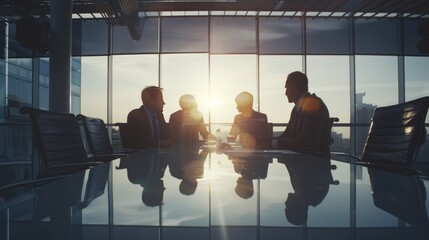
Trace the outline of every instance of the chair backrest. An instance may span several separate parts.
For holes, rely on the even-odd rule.
[[[329,134],[333,133],[332,132],[332,129],[335,122],[339,122],[339,118],[335,117],[330,117],[330,121],[329,124],[330,124],[329,128],[330,126],[329,130],[330,128]],[[334,140],[331,135],[329,146],[330,144],[331,146],[334,142]]]
[[[425,120],[429,105],[429,97],[425,97],[400,104],[384,107],[375,108],[367,140],[363,152],[362,161],[376,163],[405,165],[410,167],[413,166],[416,155],[421,144],[424,143],[426,137]]]
[[[38,148],[45,168],[54,167],[60,165],[78,163],[82,163],[87,161],[87,154],[84,146],[79,124],[73,114],[65,113],[58,113],[37,109],[26,107],[20,109],[22,114],[29,114],[33,129],[35,141]]]
[[[94,155],[111,154],[113,153],[113,150],[108,133],[108,130],[103,120],[98,118],[93,118],[79,114],[76,117],[79,122],[82,122],[84,128],[87,141],[88,144],[89,152]]]
[[[132,133],[130,128],[127,123],[117,123],[116,125],[119,127],[120,137],[123,149],[124,148],[131,148],[135,147],[135,144],[133,142],[132,137]]]

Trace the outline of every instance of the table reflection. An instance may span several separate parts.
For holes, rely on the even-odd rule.
[[[328,193],[330,184],[334,183],[331,171],[331,163],[330,158],[303,154],[301,155],[297,154],[281,158],[279,158],[279,163],[283,163],[286,167],[289,173],[291,183],[295,192],[289,193],[285,203],[285,215],[288,221],[293,224],[298,225],[306,224],[308,216],[308,210],[309,206],[315,207],[323,201]]]
[[[127,157],[121,158],[119,167],[116,168],[117,170],[122,169],[126,169],[129,182],[133,184],[137,184],[142,187],[141,200],[147,206],[158,206],[162,204],[165,187],[162,179],[168,164],[168,159],[162,157],[158,150],[150,150],[146,151],[142,151],[132,157]]]
[[[165,236],[180,237],[180,233],[187,232],[183,236],[201,239],[230,239],[235,238],[258,239],[277,239],[281,236],[293,236],[304,239],[311,234],[328,239],[359,239],[363,236],[383,234],[398,240],[393,233],[400,230],[402,235],[414,240],[422,236],[428,236],[427,194],[429,189],[427,180],[358,166],[324,157],[287,152],[272,152],[240,150],[226,153],[207,148],[202,149],[178,147],[169,149],[155,149],[143,150],[133,154],[73,175],[68,178],[41,186],[29,191],[17,191],[17,197],[0,201],[0,227],[2,239],[84,239],[85,231],[96,226],[104,226],[115,229],[113,236],[109,231],[102,231],[110,239],[125,239],[134,238],[127,229],[132,227],[141,237],[147,236],[157,239],[170,239]],[[22,201],[23,195],[31,196]]]
[[[429,222],[425,203],[427,199],[425,185],[421,179],[407,177],[388,172],[375,170],[376,169],[368,169],[368,172],[370,180],[374,205],[383,210],[414,226],[429,226]]]

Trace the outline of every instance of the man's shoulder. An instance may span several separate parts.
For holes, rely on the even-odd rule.
[[[307,94],[303,99],[301,103],[301,108],[302,108],[308,113],[316,113],[329,112],[323,100],[315,94],[314,93],[312,94]]]
[[[128,119],[130,119],[146,117],[146,113],[144,109],[142,108],[137,108],[132,110],[131,110],[128,115]]]
[[[257,119],[267,119],[267,115],[263,113],[256,111],[254,111],[253,114],[254,114],[254,118]]]
[[[177,110],[177,111],[171,114],[170,113],[170,117],[177,117],[183,114],[183,111],[181,110]]]
[[[178,119],[182,117],[183,115],[183,114],[182,110],[179,110],[171,114],[170,115],[169,119],[170,119],[169,121]]]

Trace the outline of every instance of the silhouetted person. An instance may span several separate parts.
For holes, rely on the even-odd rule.
[[[204,150],[200,152],[198,148],[190,149],[192,148],[176,148],[174,152],[170,155],[169,168],[171,175],[176,178],[181,180],[179,187],[179,191],[184,195],[190,195],[194,194],[198,185],[198,179],[204,177],[204,164],[209,152]]]
[[[267,121],[267,116],[264,114],[253,110],[253,96],[248,92],[241,92],[236,96],[235,100],[239,114],[234,117],[234,121],[228,136],[228,141],[235,141],[239,135],[239,143],[246,147],[255,148],[262,143],[258,141],[258,138],[262,139],[266,136],[257,136],[260,135],[264,135],[267,133],[265,132]]]
[[[143,188],[142,193],[142,202],[147,206],[157,206],[161,205],[163,200],[164,184],[162,179],[164,175],[165,170],[167,166],[167,161],[161,157],[159,152],[155,149],[149,149],[151,150],[142,151],[126,157],[121,158],[120,164],[117,169],[126,169],[127,173],[128,179],[131,183],[140,185]]]
[[[129,148],[155,148],[169,146],[170,144],[168,127],[163,115],[163,111],[164,101],[161,87],[151,86],[143,89],[141,93],[141,99],[143,104],[140,108],[132,110],[128,115],[127,120],[128,128],[130,129],[128,139],[130,144]]]
[[[235,192],[238,196],[244,199],[247,199],[252,197],[254,193],[253,180],[256,179],[265,179],[267,176],[269,162],[273,162],[271,158],[267,158],[251,156],[247,157],[239,157],[229,156],[234,166],[234,171],[241,175],[237,179],[236,183]]]
[[[329,153],[330,147],[331,135],[330,137],[331,125],[328,109],[322,100],[314,94],[310,94],[308,91],[308,78],[304,73],[296,71],[289,74],[285,84],[286,91],[285,92],[289,102],[296,104],[292,110],[289,122],[287,127],[283,133],[277,139],[273,141],[273,149],[286,149],[296,151],[313,151]]]
[[[307,222],[309,205],[314,207],[321,203],[326,196],[329,190],[329,185],[334,183],[331,172],[331,164],[329,158],[320,157],[309,155],[297,154],[299,155],[289,155],[283,159],[277,160],[281,163],[284,163],[289,173],[292,186],[294,190],[294,193],[289,193],[285,205],[285,216],[289,222],[295,225],[302,225]]]
[[[215,140],[216,138],[213,134],[209,133],[205,125],[202,113],[198,111],[197,103],[193,95],[187,94],[180,97],[179,101],[180,107],[183,109],[177,111],[170,115],[169,124],[170,135],[172,139],[175,143],[190,144],[199,144],[199,133],[204,140]]]

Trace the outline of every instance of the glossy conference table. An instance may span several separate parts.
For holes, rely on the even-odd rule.
[[[255,151],[244,149],[228,150],[221,152],[208,148],[200,149],[177,148],[157,150],[144,150],[35,188],[18,190],[0,201],[0,239],[183,239],[270,239],[429,239],[428,229],[427,198],[429,182],[423,178],[406,176],[348,163],[346,158],[340,161],[285,151]]]

